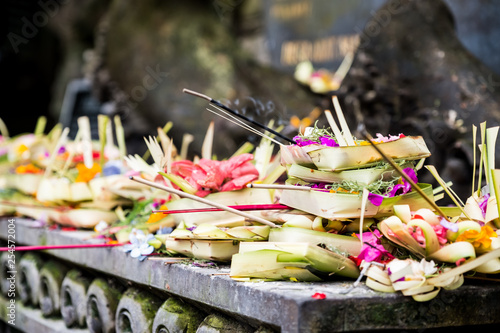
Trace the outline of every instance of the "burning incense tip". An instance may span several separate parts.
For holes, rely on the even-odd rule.
[[[212,101],[212,98],[208,96],[191,90],[184,88],[183,91],[185,93],[193,95],[207,100],[210,102]]]

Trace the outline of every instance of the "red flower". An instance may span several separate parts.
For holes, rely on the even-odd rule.
[[[316,293],[310,297],[313,297],[311,298],[318,299],[325,299],[326,297],[327,296],[323,293]]]
[[[205,159],[201,159],[197,164],[187,161],[179,161],[172,163],[172,173],[182,177],[192,186],[198,190],[196,194],[203,197],[212,192],[227,191],[238,190],[244,188],[246,184],[258,178],[258,171],[251,162],[253,158],[253,154],[243,154],[231,158],[225,161],[221,161]]]
[[[348,258],[350,259],[359,267],[363,260],[364,259],[360,259],[354,256],[349,256]]]

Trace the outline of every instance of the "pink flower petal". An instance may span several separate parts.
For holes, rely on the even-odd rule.
[[[232,180],[226,183],[221,187],[220,191],[227,191],[238,190],[243,188],[249,183],[254,180],[255,180],[259,177],[250,173],[249,175],[245,175],[238,178]]]

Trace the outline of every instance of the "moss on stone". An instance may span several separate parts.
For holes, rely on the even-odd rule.
[[[155,315],[158,308],[162,305],[162,301],[156,297],[147,292],[134,288],[130,288],[124,293],[123,297],[128,297],[139,304],[140,304],[142,312],[144,313],[146,317],[153,318]]]
[[[41,270],[40,274],[44,276],[52,276],[59,286],[60,286],[68,270],[68,268],[62,264],[58,262],[54,261],[47,261],[43,266]]]
[[[28,262],[30,262],[37,266],[39,268],[41,268],[43,264],[43,259],[42,261],[41,257],[36,254],[31,252],[28,252],[22,256],[21,260]]]
[[[41,234],[39,240],[39,245],[43,246],[47,245],[47,238],[46,234]]]
[[[102,278],[96,278],[92,283],[102,290],[104,295],[106,298],[109,304],[109,308],[114,309],[116,309],[118,305],[120,299],[122,295],[122,290],[113,286],[110,286],[106,280]]]
[[[212,328],[221,332],[251,332],[251,328],[237,321],[219,314],[211,314],[205,318],[202,324],[204,324]]]
[[[199,310],[193,306],[175,297],[170,297],[167,301],[163,303],[161,308],[168,312],[178,314],[181,319],[186,323],[186,332],[195,332],[197,328],[203,320],[205,315]]]

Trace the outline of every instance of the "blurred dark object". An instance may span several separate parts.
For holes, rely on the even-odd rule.
[[[103,106],[95,97],[92,91],[91,81],[85,79],[75,79],[69,83],[65,93],[59,121],[64,127],[70,128],[69,137],[74,140],[78,130],[78,118],[84,116],[89,118],[92,140],[99,140],[98,125],[98,115],[103,113]]]
[[[465,48],[456,35],[454,21],[451,13],[443,1],[420,0],[416,1],[396,1],[399,5],[391,9],[391,0],[382,9],[387,22],[377,30],[366,30],[352,67],[338,93],[346,109],[352,111],[348,115],[351,124],[359,123],[360,119],[356,119],[356,111],[371,133],[422,135],[433,155],[425,163],[436,166],[443,179],[453,182],[453,189],[464,199],[470,195],[473,168],[472,125],[478,125],[485,120],[488,127],[499,125],[500,116],[500,78]],[[421,181],[434,182],[432,176],[423,170]],[[497,153],[497,164],[500,157]]]
[[[48,126],[55,124],[54,118],[49,115],[49,107],[52,96],[52,89],[62,54],[60,41],[54,33],[43,24],[33,24],[33,16],[42,11],[37,1],[27,1],[3,0],[0,5],[1,42],[0,47],[0,98],[3,104],[0,116],[6,124],[11,135],[27,132],[33,132],[38,117],[43,115],[48,117]],[[42,20],[49,17],[38,14],[37,18]]]
[[[460,0],[444,0],[449,7],[455,19],[456,32],[459,39],[467,49],[498,75],[500,75],[500,43],[496,42],[500,39],[500,28],[498,24],[498,17],[500,17],[500,3],[495,0],[482,0],[478,1]]]

